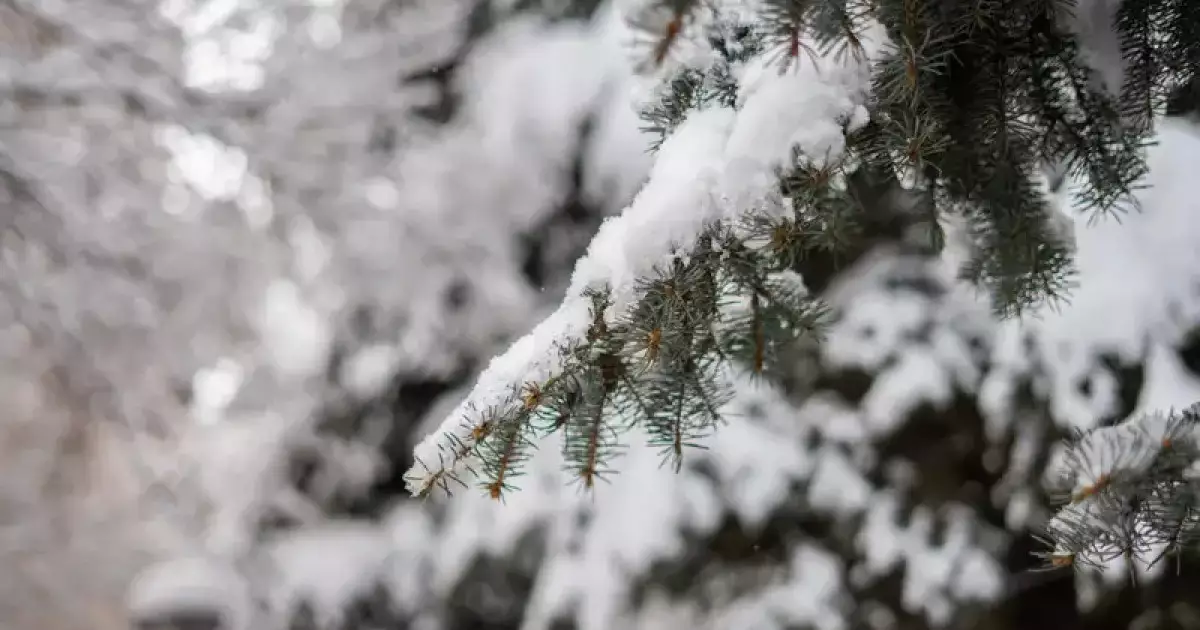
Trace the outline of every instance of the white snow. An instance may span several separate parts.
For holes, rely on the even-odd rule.
[[[899,525],[896,498],[885,491],[876,495],[867,511],[866,524],[859,533],[858,544],[866,559],[866,574],[858,579],[867,580],[885,574],[897,563],[903,563],[905,570],[902,598],[905,608],[911,613],[924,613],[932,624],[942,625],[948,621],[955,601],[991,601],[1002,595],[1004,582],[1002,570],[994,558],[973,546],[975,518],[967,508],[961,506],[946,513],[936,515],[923,505],[915,508],[908,526]],[[935,519],[944,519],[945,532],[942,544],[933,545],[931,538]]]
[[[247,167],[247,157],[244,151],[224,145],[211,136],[190,133],[179,126],[162,126],[156,133],[158,141],[172,152],[173,156],[170,173],[173,179],[186,183],[208,200],[230,199],[235,196],[241,188]]]
[[[371,589],[388,579],[390,538],[387,532],[371,523],[359,522],[331,522],[322,525],[289,532],[269,543],[264,550],[274,577],[271,581],[270,601],[273,608],[285,614],[303,601],[309,604],[320,627],[326,627],[338,622],[346,604],[355,598],[370,595]]]
[[[826,447],[819,452],[819,462],[813,475],[808,496],[809,502],[813,508],[840,516],[845,516],[857,513],[866,508],[871,494],[871,487],[858,470],[836,447]]]
[[[344,384],[355,394],[364,398],[382,391],[388,380],[393,374],[395,365],[399,362],[398,349],[394,346],[387,344],[374,344],[360,350],[347,360],[338,381]]]
[[[193,379],[194,414],[202,421],[215,421],[219,415],[233,400],[245,377],[244,368],[232,358],[224,357],[214,367],[198,371]]]
[[[152,566],[140,574],[134,581],[129,590],[127,606],[136,618],[149,619],[181,611],[212,612],[220,616],[231,630],[249,630],[251,607],[249,588],[243,576],[232,567],[215,558],[201,557],[184,557]]]
[[[838,443],[850,445],[859,444],[871,437],[860,413],[834,396],[818,393],[805,401],[798,414],[798,424],[814,427],[824,438]]]
[[[400,505],[389,514],[382,526],[390,537],[391,560],[386,578],[390,593],[398,605],[410,609],[416,609],[429,588],[429,564],[433,550],[428,541],[438,534],[432,518],[424,506],[410,505]]]
[[[792,624],[824,630],[841,630],[848,627],[838,601],[840,593],[843,569],[842,560],[824,549],[805,544],[797,547],[793,552],[788,567],[789,579],[737,602],[720,616],[715,627],[736,628],[764,628]]]
[[[758,527],[769,516],[779,497],[788,495],[791,482],[813,474],[814,461],[810,451],[807,427],[793,420],[794,411],[769,388],[743,381],[738,388],[739,394],[729,413],[730,423],[719,429],[716,437],[710,441],[705,460],[712,462],[725,489],[722,497],[727,507],[748,527]],[[837,469],[825,471],[833,476],[823,481],[834,486],[859,480],[855,471]],[[766,417],[757,422],[738,410],[752,405],[760,409]],[[814,481],[814,492],[819,485]]]
[[[568,298],[581,299],[580,294],[587,288],[610,287],[612,292],[612,312],[619,313],[633,304],[635,282],[669,260],[675,250],[687,250],[705,226],[725,218],[721,207],[715,201],[714,192],[723,164],[724,148],[737,117],[734,111],[728,108],[714,107],[688,117],[661,148],[647,182],[631,206],[618,217],[607,220],[594,238],[587,255],[577,263]]]
[[[938,361],[930,352],[912,351],[904,354],[895,365],[888,368],[877,377],[862,403],[864,418],[874,433],[886,435],[896,429],[903,420],[922,403],[931,403],[942,409],[951,402],[954,383],[943,362]]]
[[[282,373],[300,377],[316,374],[322,369],[330,347],[332,333],[327,320],[307,303],[296,283],[286,280],[276,280],[268,289],[264,299],[259,321],[262,338],[262,345],[274,367]]]

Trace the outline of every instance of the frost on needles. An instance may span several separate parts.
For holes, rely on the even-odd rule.
[[[986,290],[999,316],[1013,316],[1036,304],[1065,297],[1073,276],[1070,235],[1062,231],[1046,196],[1047,172],[1065,172],[1080,182],[1075,205],[1097,217],[1134,207],[1132,194],[1146,170],[1142,152],[1155,118],[1180,86],[1192,85],[1200,56],[1200,41],[1187,36],[1200,24],[1200,3],[1177,0],[1125,0],[1115,18],[1127,67],[1123,86],[1106,86],[1083,60],[1072,23],[1073,2],[1058,0],[632,0],[621,4],[639,71],[656,86],[643,109],[648,146],[657,156],[649,179],[629,208],[603,225],[578,267],[559,309],[489,365],[461,406],[418,446],[407,479],[411,493],[422,495],[476,479],[494,499],[513,487],[540,437],[561,431],[569,476],[588,489],[611,470],[625,429],[640,425],[676,469],[687,448],[721,424],[732,369],[770,379],[784,372],[774,367],[794,344],[819,338],[824,309],[802,282],[807,262],[862,247],[871,217],[856,180],[868,177],[903,188],[930,231],[929,247],[942,247],[941,224],[962,224],[970,256],[961,269],[963,278]]]

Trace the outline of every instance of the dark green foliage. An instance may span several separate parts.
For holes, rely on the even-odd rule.
[[[1127,66],[1122,106],[1125,116],[1146,126],[1150,122],[1147,111],[1157,111],[1165,107],[1178,113],[1193,111],[1198,103],[1196,87],[1200,78],[1200,32],[1200,5],[1190,0],[1128,0],[1121,3],[1117,15],[1122,50]]]
[[[936,2],[929,0],[881,2],[882,16],[897,44],[877,65],[874,90],[876,131],[855,139],[868,145],[864,152],[874,156],[890,155],[897,172],[908,169],[943,202],[939,212],[963,214],[968,223],[976,253],[963,275],[990,290],[997,312],[1009,316],[1042,301],[1064,298],[1072,274],[1068,246],[1051,226],[1051,211],[1038,177],[1044,164],[1061,164],[1087,184],[1080,196],[1086,208],[1110,211],[1128,201],[1134,185],[1146,171],[1141,159],[1141,136],[1122,125],[1112,98],[1101,92],[1090,71],[1079,62],[1073,36],[1065,31],[1055,13],[1066,9],[1065,2]]]
[[[892,42],[875,64],[871,124],[847,137],[849,153],[930,193],[938,203],[937,212],[965,217],[976,253],[962,274],[990,292],[999,315],[1015,315],[1037,304],[1067,298],[1074,274],[1067,236],[1056,231],[1042,181],[1047,166],[1063,169],[1080,181],[1076,206],[1097,216],[1134,208],[1132,194],[1146,171],[1142,155],[1155,116],[1164,113],[1172,89],[1181,102],[1200,62],[1195,3],[1172,0],[1138,0],[1123,3],[1116,18],[1129,71],[1119,94],[1109,93],[1079,55],[1079,44],[1067,24],[1074,3],[1063,0],[876,0],[767,0],[752,29],[759,48],[785,67],[819,54],[860,55],[864,20],[871,15],[885,25]],[[727,75],[728,60],[708,70],[685,69],[673,78],[662,99],[644,114],[660,141],[688,112],[719,100],[713,85]],[[812,222],[829,230],[828,243],[843,243],[854,234],[843,209],[832,203],[815,207]]]

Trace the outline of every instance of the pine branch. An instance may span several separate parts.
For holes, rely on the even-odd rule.
[[[1054,566],[1098,566],[1121,558],[1153,563],[1170,556],[1177,556],[1200,537],[1200,484],[1194,474],[1200,455],[1197,427],[1200,422],[1200,404],[1182,411],[1142,416],[1115,426],[1096,429],[1076,437],[1067,447],[1054,489],[1062,506],[1041,535],[1048,549],[1040,554]]]
[[[1079,44],[1061,19],[1072,9],[1069,0],[763,0],[749,17],[731,0],[650,0],[628,21],[648,39],[644,68],[665,76],[659,96],[642,114],[658,162],[646,188],[622,217],[605,225],[576,274],[570,294],[559,312],[492,365],[463,407],[468,419],[423,442],[409,483],[419,495],[478,468],[498,495],[537,435],[563,430],[568,466],[587,489],[604,476],[621,448],[620,433],[640,425],[677,471],[685,449],[719,426],[730,369],[770,380],[789,370],[781,363],[798,341],[818,334],[825,311],[795,276],[816,261],[837,269],[841,258],[869,247],[878,224],[871,205],[896,202],[851,184],[865,177],[927,201],[921,217],[934,226],[950,214],[964,217],[974,254],[961,271],[964,278],[988,291],[997,315],[1007,318],[1068,297],[1074,281],[1073,244],[1058,228],[1042,177],[1043,164],[1063,164],[1076,181],[1079,207],[1101,214],[1132,207],[1146,166],[1142,155],[1166,90],[1198,84],[1197,3],[1180,0],[1125,0],[1118,17],[1123,52],[1132,68],[1119,98],[1107,93],[1079,56]],[[804,129],[780,128],[780,136],[803,138],[787,161],[773,154],[759,160],[743,140],[737,170],[726,161],[726,142],[742,108],[792,121],[783,108],[796,106],[762,85],[801,91],[801,75],[818,86],[811,111],[822,120],[804,119]],[[711,46],[711,61],[673,69],[665,61],[682,39]],[[721,179],[751,163],[754,177],[776,171],[774,191]],[[862,103],[852,91],[827,100],[823,91],[856,84],[869,68],[871,94]],[[740,207],[730,208],[728,189],[748,187],[752,194],[736,193]],[[820,134],[831,122],[842,128],[841,138]],[[779,71],[773,78],[760,71],[773,62]],[[754,76],[752,90],[738,82]],[[1094,525],[1084,518],[1075,531]]]
[[[613,471],[611,463],[623,448],[618,435],[631,426],[643,426],[650,435],[650,445],[661,449],[665,462],[680,470],[685,449],[694,447],[723,422],[723,408],[732,396],[725,372],[736,363],[771,378],[767,361],[803,339],[820,334],[825,311],[794,278],[780,272],[779,257],[770,242],[717,225],[703,231],[692,250],[675,254],[666,269],[659,269],[654,279],[638,281],[637,299],[622,316],[610,316],[611,299],[608,290],[588,290],[591,322],[584,341],[560,352],[564,360],[561,372],[541,383],[527,382],[502,404],[474,417],[469,434],[475,441],[453,438],[441,463],[453,470],[459,462],[475,461],[490,496],[500,499],[532,451],[532,436],[564,431],[564,454],[571,477],[588,490]],[[446,473],[421,468],[417,495],[425,495],[435,487],[446,488]],[[730,299],[758,305],[748,324],[744,314],[720,306]],[[811,178],[809,186],[831,186],[834,176]],[[819,197],[824,195],[811,189],[804,196]],[[550,423],[534,423],[537,418],[551,419]]]
[[[747,362],[762,374],[768,346],[772,356],[782,348],[820,331],[824,311],[796,282],[773,276],[770,246],[752,249],[728,230],[717,227],[704,234],[686,258],[675,256],[668,271],[661,269],[656,280],[642,283],[639,299],[622,318],[606,318],[610,303],[607,291],[590,291],[592,321],[584,343],[563,353],[566,358],[562,372],[543,383],[525,383],[521,394],[476,416],[470,432],[475,441],[451,440],[449,464],[477,457],[487,493],[498,500],[510,487],[533,448],[532,438],[562,429],[564,433],[564,454],[571,476],[587,490],[613,472],[611,463],[623,449],[618,434],[636,424],[647,428],[651,445],[661,449],[665,462],[680,470],[685,448],[697,447],[701,439],[723,422],[723,409],[732,396],[724,373],[733,361]],[[738,331],[746,326],[742,315],[719,308],[720,296],[735,296],[759,305],[757,323],[752,324],[751,358],[747,359]],[[445,475],[424,470],[420,496],[437,487],[446,488]],[[537,429],[536,418],[552,418],[552,422]]]

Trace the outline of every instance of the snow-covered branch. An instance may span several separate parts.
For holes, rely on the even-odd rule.
[[[592,320],[590,291],[607,290],[608,301],[603,317],[609,322],[634,306],[641,297],[640,283],[681,254],[686,256],[704,230],[716,224],[732,224],[751,210],[770,208],[771,195],[778,182],[777,170],[797,154],[815,162],[834,160],[842,153],[845,129],[865,121],[864,104],[869,87],[869,57],[826,56],[780,69],[770,51],[740,68],[743,73],[737,109],[715,105],[691,114],[663,144],[646,185],[621,215],[606,222],[576,267],[568,295],[557,311],[490,363],[465,401],[436,430],[416,447],[416,463],[407,476],[409,490],[418,496],[474,470],[480,463],[477,446],[487,433],[476,416],[514,403],[530,385],[554,379],[562,371],[564,350],[584,341]],[[884,39],[879,31],[863,39],[874,47]]]
[[[1046,555],[1053,566],[1078,565],[1102,566],[1116,559],[1135,559],[1152,564],[1163,556],[1180,554],[1184,546],[1196,539],[1200,490],[1195,473],[1200,457],[1197,428],[1200,417],[1200,405],[1182,411],[1141,415],[1114,426],[1091,430],[1069,445],[1060,460],[1058,486],[1064,504],[1046,526],[1046,536],[1053,549]]]

